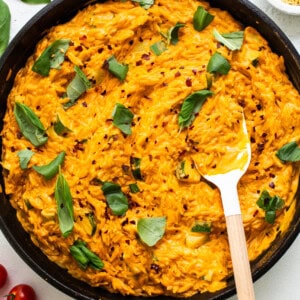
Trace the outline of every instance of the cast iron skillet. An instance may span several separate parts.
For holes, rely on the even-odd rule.
[[[67,272],[48,260],[46,256],[32,243],[29,236],[23,229],[18,221],[14,210],[10,205],[7,196],[2,192],[0,202],[0,226],[8,241],[25,262],[44,279],[63,292],[76,299],[91,300],[95,299],[112,300],[141,300],[146,298],[138,297],[124,297],[118,294],[112,294],[100,288],[94,288],[70,276]],[[68,21],[80,9],[92,3],[104,1],[90,0],[56,0],[46,6],[43,10],[30,20],[14,39],[0,61],[0,120],[2,120],[6,109],[6,100],[17,72],[25,64],[26,60],[32,53],[36,44],[44,35],[51,26]],[[284,56],[288,73],[296,88],[300,91],[300,58],[297,52],[285,35],[264,13],[246,0],[210,0],[211,5],[227,10],[238,20],[257,29],[269,42],[273,50],[279,54]],[[251,264],[254,281],[270,269],[285,252],[298,235],[300,228],[300,189],[297,194],[297,201],[296,214],[288,231],[283,236],[279,236],[269,249]],[[212,294],[207,293],[193,296],[190,300],[224,299],[234,294],[235,290],[233,278],[229,278],[227,288]],[[169,297],[159,297],[159,299],[176,299]],[[3,179],[0,175],[0,182],[3,187]],[[0,121],[0,131],[4,122]]]

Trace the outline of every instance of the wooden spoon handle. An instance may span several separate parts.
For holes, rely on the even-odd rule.
[[[235,284],[236,286],[238,299],[243,300],[254,300],[255,298],[254,290],[249,261],[244,230],[242,218],[243,217],[239,214],[236,215],[226,216],[227,231],[228,235],[231,255],[233,265]]]

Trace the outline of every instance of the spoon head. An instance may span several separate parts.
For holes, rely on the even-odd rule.
[[[242,125],[238,133],[236,138],[235,143],[225,147],[225,151],[223,148],[223,154],[219,157],[216,165],[212,168],[207,168],[205,174],[202,173],[202,176],[208,180],[214,183],[214,178],[226,177],[226,181],[231,178],[236,181],[244,174],[249,166],[251,158],[251,148],[245,120],[244,114],[242,120]]]

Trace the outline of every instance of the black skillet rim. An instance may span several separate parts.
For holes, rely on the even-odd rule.
[[[39,275],[45,280],[61,291],[76,299],[90,300],[94,299],[137,300],[146,298],[140,297],[132,297],[113,294],[99,288],[94,288],[70,276],[67,272],[48,260],[44,254],[34,245],[17,220],[14,209],[10,205],[5,194],[1,194],[0,206],[0,227],[8,241],[22,259]],[[12,41],[0,61],[0,82],[6,83],[0,86],[0,116],[2,120],[6,106],[6,97],[11,87],[17,71],[24,65],[25,61],[33,51],[34,46],[42,37],[51,26],[62,23],[75,14],[78,9],[74,7],[74,0],[54,0],[33,17],[20,31]],[[228,10],[234,17],[242,22],[247,20],[246,24],[256,28],[269,42],[274,51],[284,56],[288,73],[296,88],[300,91],[300,57],[293,45],[279,27],[263,12],[247,0],[210,0],[211,5]],[[252,262],[253,279],[256,280],[268,271],[282,256],[296,238],[300,230],[300,195],[298,191],[297,212],[288,231],[284,234],[284,238],[278,239],[271,247],[268,253],[262,254],[260,263]],[[231,277],[228,281],[228,287],[214,294],[196,295],[188,299],[194,300],[215,299],[225,299],[235,293],[234,283]],[[76,7],[82,8],[88,4],[105,1],[88,0],[77,0]],[[159,299],[177,299],[172,297],[160,296]],[[24,50],[20,59],[19,49]],[[1,184],[3,187],[3,180],[1,175]]]

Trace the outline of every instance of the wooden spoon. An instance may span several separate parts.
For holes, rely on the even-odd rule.
[[[238,299],[243,300],[250,300],[255,299],[253,284],[251,273],[243,224],[239,201],[237,189],[237,184],[242,176],[246,171],[249,165],[251,157],[251,152],[250,143],[247,131],[245,119],[243,114],[242,127],[240,131],[241,135],[239,138],[238,143],[234,149],[230,148],[220,159],[217,166],[214,169],[206,170],[206,174],[201,175],[207,180],[216,185],[220,190],[225,217],[232,261],[233,265],[234,276],[237,292]]]

